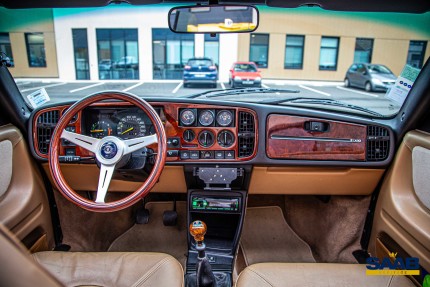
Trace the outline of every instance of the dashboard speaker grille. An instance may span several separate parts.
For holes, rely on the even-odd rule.
[[[254,117],[251,113],[239,111],[238,126],[238,157],[241,158],[248,157],[252,155],[254,151],[255,145],[255,121]]]
[[[381,161],[387,159],[389,154],[390,142],[390,138],[388,129],[383,127],[377,126],[367,126],[367,161]]]
[[[58,110],[52,110],[41,114],[37,119],[37,129],[38,151],[42,154],[47,154],[49,150],[49,146],[52,133],[59,119],[60,111]]]

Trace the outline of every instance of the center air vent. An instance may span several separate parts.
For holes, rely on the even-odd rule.
[[[243,158],[252,156],[255,146],[255,121],[254,116],[250,113],[240,111],[238,119],[238,157]]]
[[[37,141],[38,147],[37,145],[38,151],[42,154],[47,154],[49,150],[49,146],[52,133],[59,119],[60,114],[59,110],[54,110],[46,112],[39,115],[37,119]]]
[[[382,161],[388,158],[389,152],[390,142],[390,138],[388,129],[383,127],[375,126],[367,126],[367,161]]]

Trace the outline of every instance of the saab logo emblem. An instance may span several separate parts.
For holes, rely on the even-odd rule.
[[[370,257],[366,259],[366,275],[420,275],[420,270],[419,259],[415,257],[401,258],[396,258],[397,253],[391,252],[388,257],[380,259],[376,257]]]

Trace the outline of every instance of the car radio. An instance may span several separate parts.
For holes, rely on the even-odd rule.
[[[191,196],[191,211],[219,211],[232,212],[236,212],[240,211],[240,198],[220,198],[200,196]]]

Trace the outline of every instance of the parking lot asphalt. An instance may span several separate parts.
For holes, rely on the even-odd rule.
[[[227,83],[219,82],[216,88],[212,88],[202,85],[195,85],[188,88],[183,87],[182,81],[108,81],[91,82],[93,81],[67,82],[43,80],[39,81],[20,79],[16,81],[19,90],[25,97],[41,88],[45,88],[50,98],[56,101],[67,100],[77,100],[91,94],[102,91],[112,90],[132,93],[142,97],[183,97],[188,95],[195,94],[210,90],[223,89],[227,89],[231,86]],[[315,98],[332,99],[367,108],[385,115],[393,114],[399,109],[398,105],[385,97],[385,93],[375,92],[367,92],[361,89],[347,88],[340,82],[314,82],[278,80],[268,80],[263,82],[263,88],[270,88],[290,90],[296,90],[300,93],[263,94],[267,99],[283,97],[282,98],[294,97]]]

